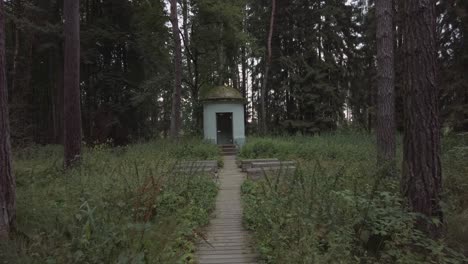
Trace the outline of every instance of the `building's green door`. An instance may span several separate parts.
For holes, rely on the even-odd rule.
[[[233,144],[233,113],[217,113],[216,116],[217,116],[216,120],[217,124],[217,144],[221,145],[228,144]]]

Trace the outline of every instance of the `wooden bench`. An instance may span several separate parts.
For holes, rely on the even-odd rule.
[[[296,166],[278,166],[276,167],[272,166],[270,167],[265,167],[249,168],[246,170],[248,178],[255,181],[258,180],[263,179],[266,175],[274,177],[276,177],[284,175],[293,175],[296,170]]]
[[[251,168],[262,168],[279,167],[296,166],[297,163],[294,161],[274,161],[272,162],[252,162],[251,164]]]
[[[271,158],[273,159],[251,159],[241,160],[238,164],[238,165],[242,170],[244,172],[249,168],[251,168],[253,162],[278,162],[279,160],[275,158]]]
[[[204,161],[181,161],[176,164],[176,166],[191,166],[195,167],[204,166],[218,166],[218,162],[215,160],[208,160]]]
[[[217,178],[219,169],[217,160],[208,160],[206,161],[183,161],[176,163],[175,167],[174,168],[174,172],[179,173],[188,174],[207,173],[211,174],[214,178]]]

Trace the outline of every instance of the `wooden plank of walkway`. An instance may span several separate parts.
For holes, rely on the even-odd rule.
[[[197,256],[199,264],[228,264],[226,263],[239,264],[256,263],[257,256],[251,247],[249,233],[242,227],[242,215],[241,196],[240,189],[245,177],[240,171],[235,162],[235,156],[224,156],[224,168],[219,172],[220,190],[217,198],[214,216],[206,230],[206,234],[207,241],[201,241],[198,246]]]

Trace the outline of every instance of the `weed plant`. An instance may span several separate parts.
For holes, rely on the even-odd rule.
[[[161,140],[153,142],[126,147],[115,148],[100,146],[85,149],[81,166],[66,172],[62,168],[62,148],[57,146],[41,147],[37,146],[15,151],[14,169],[17,179],[17,215],[18,225],[14,240],[5,245],[0,245],[0,259],[7,263],[193,263],[194,243],[199,236],[200,228],[208,223],[210,211],[214,209],[214,203],[217,192],[217,186],[209,176],[192,173],[186,174],[176,174],[173,169],[177,160],[196,160],[219,159],[218,147],[195,140],[185,140],[176,144]]]
[[[244,206],[244,220],[247,227],[253,231],[257,247],[264,263],[432,263],[468,263],[463,255],[468,247],[467,239],[468,211],[467,197],[468,171],[466,143],[455,137],[445,139],[443,158],[445,185],[444,204],[448,234],[444,239],[437,241],[431,240],[414,227],[416,214],[407,211],[399,191],[399,179],[384,178],[381,170],[375,166],[375,146],[371,136],[363,134],[339,134],[317,137],[263,138],[250,138],[241,152],[242,158],[271,158],[275,157],[285,160],[295,160],[300,163],[294,176],[270,174],[263,180],[258,182],[246,181],[242,187]]]

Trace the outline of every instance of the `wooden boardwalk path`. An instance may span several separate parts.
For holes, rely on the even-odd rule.
[[[253,251],[250,245],[249,233],[243,228],[242,221],[241,190],[240,192],[241,185],[245,178],[244,174],[240,172],[235,163],[235,156],[224,156],[224,167],[220,172],[219,176],[220,180],[220,190],[217,198],[214,216],[206,230],[206,237],[208,242],[201,241],[198,246],[197,258],[200,264],[225,264],[230,263],[235,264],[256,263],[257,256]]]

